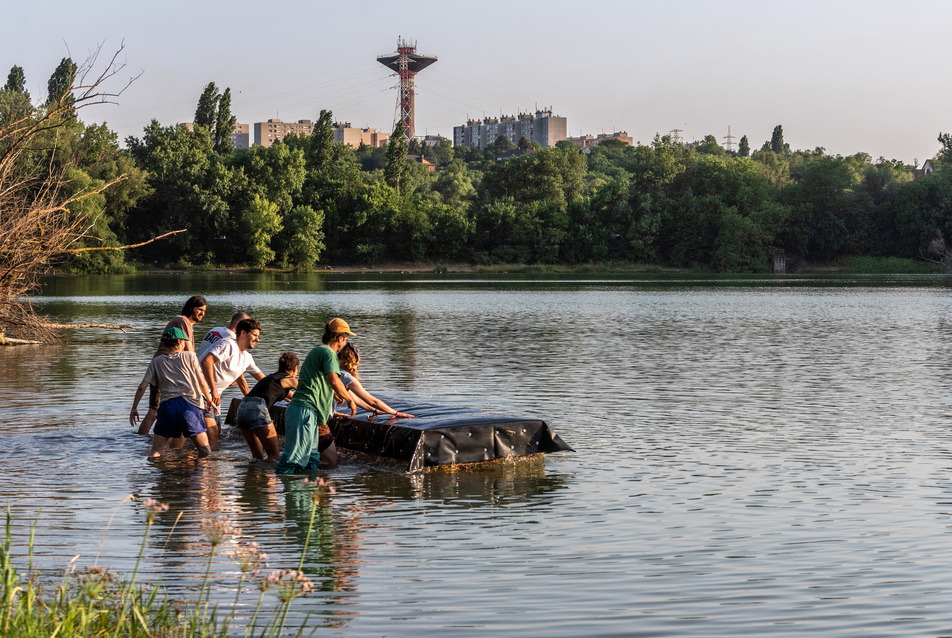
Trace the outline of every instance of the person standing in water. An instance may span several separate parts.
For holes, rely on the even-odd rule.
[[[356,403],[352,395],[341,383],[337,354],[344,346],[350,336],[354,335],[346,321],[335,317],[325,327],[321,345],[313,348],[307,356],[301,370],[298,387],[285,413],[285,423],[286,437],[284,450],[275,470],[280,474],[296,474],[319,467],[321,463],[335,465],[339,462],[339,457],[333,437],[327,424],[333,413],[335,393],[344,398],[355,415]]]
[[[137,407],[146,389],[151,385],[157,386],[160,394],[160,401],[155,422],[155,430],[150,458],[159,457],[171,441],[183,437],[191,438],[201,457],[209,456],[211,452],[206,428],[202,415],[202,407],[212,399],[209,389],[202,376],[195,353],[186,349],[188,338],[184,331],[177,327],[170,327],[162,336],[162,352],[152,359],[144,377],[136,391],[130,415],[130,424],[134,427],[138,418]]]

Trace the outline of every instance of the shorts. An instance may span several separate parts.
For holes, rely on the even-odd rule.
[[[150,384],[149,397],[149,403],[148,405],[149,409],[157,410],[160,404],[160,401],[158,387],[159,386]]]
[[[176,397],[161,402],[159,407],[154,429],[155,434],[168,438],[191,437],[207,432],[201,410],[183,397]]]
[[[236,426],[241,429],[250,430],[270,425],[273,421],[268,409],[266,400],[261,397],[257,397],[245,396],[239,405],[236,418]]]
[[[217,426],[220,428],[222,424],[222,419],[223,417],[221,413],[215,411],[215,406],[207,402],[203,414],[204,418],[207,419],[214,420]],[[220,411],[220,405],[219,408]]]

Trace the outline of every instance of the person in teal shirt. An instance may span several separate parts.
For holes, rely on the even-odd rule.
[[[356,402],[339,378],[340,371],[337,354],[354,334],[344,319],[334,318],[326,325],[321,345],[312,349],[301,367],[297,390],[285,413],[285,447],[276,467],[276,472],[280,474],[296,474],[318,468],[320,464],[337,465],[339,458],[333,437],[327,424],[333,413],[335,390],[339,396],[345,398],[352,412],[356,415]]]

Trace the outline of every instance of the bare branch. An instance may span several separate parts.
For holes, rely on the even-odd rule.
[[[105,246],[99,247],[87,247],[75,249],[70,249],[66,252],[70,254],[75,254],[90,251],[107,251],[109,250],[116,251],[140,247],[161,239],[180,233],[184,232],[188,229],[179,229],[181,230],[172,231],[140,243],[114,247]]]

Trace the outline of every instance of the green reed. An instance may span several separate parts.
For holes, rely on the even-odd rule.
[[[302,572],[306,541],[297,570],[275,570],[263,575],[260,568],[267,565],[267,556],[260,552],[257,544],[238,542],[231,556],[238,564],[241,573],[235,598],[230,613],[219,615],[218,606],[211,603],[210,571],[219,545],[227,539],[240,537],[240,530],[232,527],[228,518],[204,520],[206,539],[211,545],[202,583],[193,602],[173,600],[161,586],[136,581],[156,514],[169,508],[148,498],[143,503],[147,525],[131,577],[121,578],[107,569],[97,566],[77,568],[78,555],[71,561],[60,579],[51,582],[33,569],[34,536],[39,517],[32,525],[28,545],[28,574],[22,576],[13,563],[12,515],[8,506],[3,541],[0,545],[0,636],[15,636],[19,638],[58,638],[78,636],[95,638],[218,638],[233,634],[242,588],[249,580],[256,583],[259,591],[258,601],[243,632],[244,638],[271,638],[282,635],[292,601],[313,591],[313,584]],[[303,485],[311,491],[313,503],[310,526],[323,495],[334,491],[323,479],[304,480]],[[260,614],[268,591],[276,596],[278,604],[270,613]]]

